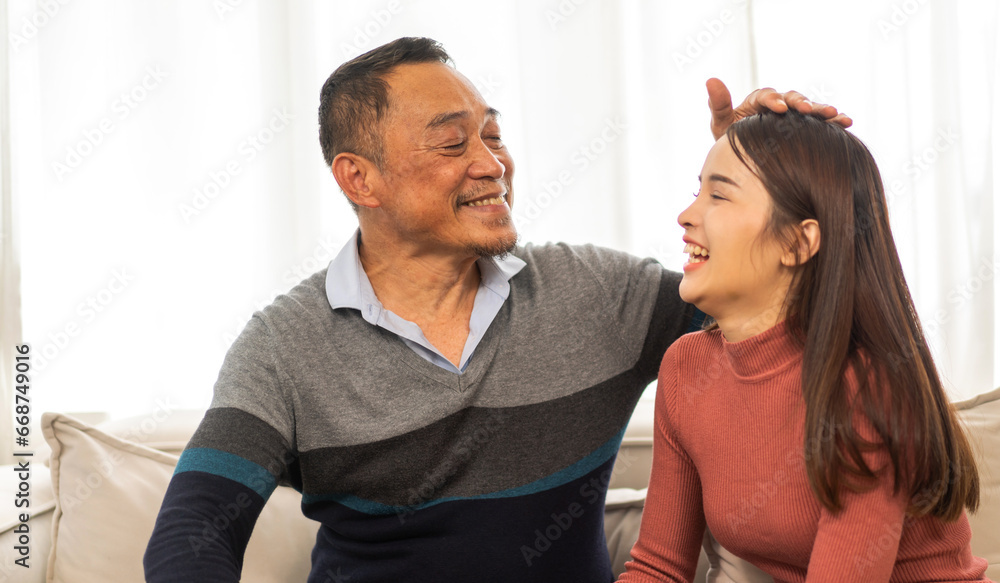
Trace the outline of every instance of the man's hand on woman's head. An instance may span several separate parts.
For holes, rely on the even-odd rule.
[[[737,108],[733,109],[730,92],[723,82],[716,78],[710,78],[706,84],[709,95],[709,106],[712,113],[711,128],[715,140],[720,138],[731,124],[745,117],[767,110],[783,113],[790,107],[803,114],[811,114],[846,128],[853,124],[851,118],[838,112],[834,106],[812,102],[799,92],[791,91],[780,93],[771,88],[762,88],[751,92]]]

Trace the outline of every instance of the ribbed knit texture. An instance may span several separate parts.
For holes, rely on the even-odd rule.
[[[842,492],[843,511],[832,513],[821,506],[809,486],[805,466],[804,428],[805,406],[801,391],[802,353],[793,343],[783,323],[737,344],[727,342],[719,330],[685,335],[668,350],[661,365],[657,395],[653,470],[640,535],[622,582],[691,581],[706,525],[724,547],[769,573],[777,582],[853,582],[982,581],[987,562],[970,554],[971,532],[966,515],[949,524],[932,517],[906,517],[907,494],[894,494],[890,476],[884,476],[874,488],[862,493]],[[882,450],[865,455],[870,468],[887,471],[888,455]]]

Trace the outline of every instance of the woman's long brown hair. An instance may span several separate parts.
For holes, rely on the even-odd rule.
[[[804,347],[802,385],[806,411],[804,452],[810,485],[821,503],[830,510],[840,510],[842,488],[856,490],[872,486],[879,468],[869,468],[861,454],[884,446],[890,458],[895,489],[906,488],[911,496],[910,515],[933,515],[949,521],[959,517],[964,507],[974,512],[979,500],[979,475],[970,445],[942,386],[914,308],[890,230],[882,180],[874,160],[864,144],[844,129],[813,117],[790,112],[757,114],[733,124],[727,132],[728,140],[743,163],[761,180],[772,200],[772,215],[765,233],[794,246],[799,222],[810,218],[819,222],[821,241],[817,254],[800,262],[786,301],[787,323]],[[865,440],[856,427],[858,418],[868,420],[879,440]],[[848,389],[849,376],[857,380],[857,392]]]

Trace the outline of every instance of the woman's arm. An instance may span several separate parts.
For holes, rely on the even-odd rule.
[[[842,498],[844,506],[841,512],[834,514],[823,508],[808,568],[807,583],[832,582],[848,583],[853,581],[871,583],[888,582],[892,573],[902,532],[906,502],[904,496],[893,496],[891,478],[883,476],[875,489],[864,493],[845,493]]]
[[[807,574],[807,583],[834,581],[844,583],[855,582],[876,583],[889,582],[894,567],[909,499],[906,483],[894,493],[891,461],[886,449],[881,448],[861,454],[867,465],[876,475],[875,481],[865,485],[866,490],[858,492],[842,487],[840,493],[842,508],[837,513],[823,507],[821,513]],[[865,439],[873,443],[878,443],[877,435],[868,420],[857,415],[856,424]]]
[[[657,388],[652,472],[638,540],[632,550],[632,561],[626,563],[626,571],[618,581],[630,583],[661,581],[691,581],[694,576],[705,526],[700,479],[693,463],[678,440],[671,420],[674,416],[678,389],[676,359],[676,350],[669,350],[662,364]]]

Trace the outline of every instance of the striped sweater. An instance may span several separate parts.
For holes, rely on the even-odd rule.
[[[254,316],[226,356],[210,409],[182,455],[163,502],[144,560],[148,582],[239,581],[243,553],[258,514],[279,483],[301,491],[303,513],[320,522],[309,582],[337,581],[609,582],[612,578],[603,530],[603,503],[614,460],[627,422],[644,387],[655,378],[660,359],[667,346],[688,328],[693,310],[678,298],[678,276],[654,262],[591,246],[529,245],[514,252],[528,265],[511,279],[511,293],[485,334],[464,373],[455,374],[422,359],[393,334],[365,322],[356,309],[331,309],[324,292],[325,270],[312,276]],[[234,504],[242,509],[218,538],[198,539],[205,521]]]

